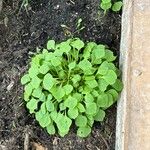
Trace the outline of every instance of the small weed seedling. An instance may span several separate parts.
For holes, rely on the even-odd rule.
[[[83,20],[81,19],[83,18],[79,18],[77,22],[75,27],[75,31],[73,32],[71,32],[71,28],[64,24],[61,24],[61,26],[64,30],[65,35],[67,35],[71,37],[74,37],[75,33],[78,33],[84,29],[85,27],[81,25]]]
[[[112,0],[101,0],[101,2],[100,7],[105,11],[110,10],[108,9],[112,9],[112,11],[116,12],[121,10],[123,4],[122,1],[117,1],[113,3]]]
[[[60,136],[64,136],[68,133],[73,121],[77,127],[77,135],[81,137],[87,137],[91,133],[91,129],[93,125],[94,121],[103,121],[105,116],[105,110],[115,103],[118,98],[118,94],[122,89],[122,82],[118,79],[120,72],[116,67],[113,62],[116,58],[110,50],[103,45],[93,42],[89,42],[86,44],[78,38],[73,38],[59,44],[56,44],[54,40],[49,40],[47,43],[47,49],[43,49],[41,53],[37,54],[32,58],[28,72],[21,79],[22,85],[25,85],[24,90],[24,98],[26,106],[31,114],[35,114],[35,119],[39,122],[40,126],[46,129],[49,134],[55,134],[56,131]]]

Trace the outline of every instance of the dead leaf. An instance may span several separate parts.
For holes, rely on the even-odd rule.
[[[43,146],[39,143],[32,142],[32,150],[49,150],[47,148]]]

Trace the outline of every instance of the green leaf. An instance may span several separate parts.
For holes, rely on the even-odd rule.
[[[94,98],[99,96],[99,94],[97,90],[93,90],[92,93],[92,94]]]
[[[62,132],[58,131],[59,135],[62,137],[64,137],[68,132],[69,131],[65,132]]]
[[[24,85],[28,83],[29,81],[30,83],[30,78],[29,74],[24,75],[21,79],[21,84]]]
[[[78,128],[77,133],[78,136],[84,138],[82,137],[87,137],[91,132],[91,128],[88,126],[84,127],[82,127]]]
[[[78,64],[79,68],[81,68],[83,71],[88,70],[92,68],[92,64],[87,60],[85,59],[79,62],[81,63]]]
[[[41,110],[37,112],[36,111],[35,116],[36,120],[38,121],[43,120],[41,119],[45,116],[44,115]]]
[[[25,88],[25,93],[29,96],[30,96],[33,90],[33,88],[31,84],[32,83],[30,83],[26,85]]]
[[[73,41],[72,40],[71,45],[72,47],[77,49],[78,50],[79,50],[84,47],[84,42],[79,39],[77,39]]]
[[[42,113],[45,114],[46,114],[47,110],[46,109],[46,103],[45,102],[43,103],[42,104],[40,108]]]
[[[29,72],[29,76],[32,78],[33,78],[38,75],[39,71],[38,70],[38,66],[36,65],[32,65],[28,72]]]
[[[103,75],[107,74],[107,73],[109,69],[108,65],[109,67],[109,63],[106,61],[104,61],[100,66],[98,69],[97,75],[98,74]]]
[[[96,80],[89,80],[84,83],[87,84],[90,88],[94,88],[98,86],[98,84]]]
[[[96,46],[96,43],[92,42],[89,42],[85,48],[83,52],[83,56],[85,59],[89,59],[90,58],[91,52],[94,46]]]
[[[112,5],[111,2],[107,3],[103,3],[103,1],[100,6],[102,9],[106,11],[106,10],[110,9]]]
[[[102,59],[105,55],[105,46],[103,45],[98,45],[93,48],[91,58],[92,56],[92,62],[95,64],[99,64],[99,63],[96,63],[94,62],[98,60],[98,62],[100,61],[101,64],[101,57]]]
[[[82,99],[82,94],[78,93],[74,93],[73,96],[73,98],[77,99],[77,100],[79,103]]]
[[[53,86],[55,84],[55,80],[50,73],[48,73],[44,76],[43,83],[43,88],[49,91],[50,91],[50,90]]]
[[[91,88],[87,85],[85,86],[84,87],[82,94],[86,94],[90,93],[93,89]]]
[[[41,79],[36,76],[33,78],[32,77],[31,83],[32,87],[36,89],[37,88],[39,87],[42,81]]]
[[[116,79],[115,83],[111,86],[114,88],[119,92],[123,89],[123,83],[118,79]]]
[[[116,74],[116,69],[117,69],[113,63],[111,62],[109,62],[108,65],[109,70],[113,70]]]
[[[61,62],[60,57],[57,57],[55,56],[51,58],[51,64],[55,67],[62,65],[61,64]]]
[[[104,93],[100,95],[99,95],[97,100],[97,104],[98,106],[103,108],[108,107],[109,103],[108,95]]]
[[[34,65],[37,64],[35,65],[40,66],[40,62],[43,56],[42,54],[39,54],[37,55],[32,58],[31,65],[34,64]]]
[[[50,115],[51,114],[48,113],[44,114],[44,115],[39,121],[39,123],[43,128],[46,127],[51,124],[51,120]]]
[[[67,134],[69,130],[72,123],[72,120],[66,116],[63,115],[59,113],[57,117],[57,119],[56,123],[58,128],[61,133]]]
[[[69,42],[63,42],[59,44],[58,47],[61,52],[64,53],[68,54],[71,49],[71,45],[70,47]]]
[[[85,76],[84,79],[87,80],[95,80],[95,76]]]
[[[121,10],[121,8],[123,4],[121,1],[117,1],[119,2],[115,2],[112,7],[112,10],[116,12]]]
[[[60,87],[53,87],[51,90],[52,94],[55,98],[55,100],[56,98],[59,103],[65,95],[65,90],[63,88],[59,86]]]
[[[108,98],[109,102],[108,100],[108,107],[107,105],[106,109],[111,106],[113,105],[114,101],[113,100],[113,96],[112,95],[108,93],[107,96],[108,94]]]
[[[77,106],[77,99],[73,98],[75,97],[70,96],[64,101],[64,105],[69,108],[73,108]]]
[[[86,103],[86,114],[93,115],[95,115],[97,111],[97,107],[96,103],[92,102],[93,103]]]
[[[75,120],[75,122],[76,126],[83,127],[85,127],[87,124],[87,118],[86,117],[82,115],[78,115],[78,116]]]
[[[78,103],[77,107],[80,113],[86,112],[85,111],[85,109],[83,105],[84,104]]]
[[[46,62],[50,62],[51,60],[52,58],[53,60],[54,55],[55,57],[54,53],[50,52],[46,54],[45,59]]]
[[[94,115],[94,120],[97,121],[103,121],[105,117],[105,111],[104,111],[101,109],[99,109],[99,110],[95,116]]]
[[[33,90],[32,96],[37,97],[35,98],[40,98],[41,94],[42,94],[42,90],[40,86],[39,88]]]
[[[81,80],[81,76],[77,74],[75,74],[71,80],[72,80],[73,84],[74,84]]]
[[[64,103],[60,103],[59,105],[60,111],[62,111],[66,109],[66,105],[65,107]]]
[[[107,74],[104,76],[103,77],[103,78],[107,83],[111,85],[115,83],[117,78],[117,77],[116,73],[112,70],[108,70]]]
[[[47,101],[51,101],[52,99],[52,95],[50,94],[48,94],[47,99]]]
[[[55,128],[53,124],[49,124],[46,128],[47,132],[51,135],[54,135],[56,131],[55,132]]]
[[[54,105],[51,100],[48,100],[47,98],[46,105],[46,109],[50,112],[54,111],[55,109]]]
[[[38,102],[36,99],[32,98],[26,105],[30,112],[31,113],[33,113],[36,108],[37,110],[37,106]]]
[[[74,84],[73,83],[73,87],[76,89],[80,88],[79,87],[79,83],[78,82]]]
[[[102,0],[102,3],[107,3],[111,2],[111,0]]]
[[[83,88],[84,87],[80,86],[78,88],[79,93],[82,93],[83,92]]]
[[[85,102],[90,103],[94,101],[94,97],[90,94],[89,93],[85,95]]]
[[[111,106],[114,102],[113,101],[113,96],[112,95],[108,93],[109,94],[102,93],[104,94],[99,95],[97,101],[97,105],[102,108],[107,108]]]
[[[46,99],[46,97],[44,93],[41,93],[41,96],[39,98],[40,101],[44,102]]]
[[[48,54],[48,50],[47,49],[43,49],[42,52],[42,54],[47,55]]]
[[[73,91],[73,86],[69,84],[67,84],[63,87],[67,96],[68,95]]]
[[[46,64],[42,64],[44,65],[40,66],[39,71],[40,73],[45,74],[49,71],[49,66]]]
[[[89,68],[89,70],[84,70],[84,75],[90,75],[94,74],[94,73],[96,70],[96,68]]]
[[[118,94],[116,90],[112,89],[111,89],[108,91],[106,92],[110,94],[113,96],[114,103],[118,98]]]
[[[74,119],[78,116],[79,112],[78,114],[78,108],[74,107],[76,108],[69,108],[68,112],[68,116],[72,119]]]
[[[53,40],[49,40],[47,43],[47,48],[48,50],[53,49],[55,49],[55,41]]]
[[[51,118],[55,123],[58,115],[57,111],[54,111],[50,113]]]
[[[99,79],[98,82],[98,84],[100,91],[104,92],[107,88],[109,84],[103,79]]]
[[[75,68],[76,64],[76,62],[74,61],[70,63],[69,62],[68,68],[69,66],[69,70],[71,70]]]
[[[91,128],[92,127],[94,123],[94,119],[92,115],[87,115],[88,120],[88,124]]]
[[[65,72],[63,71],[65,70],[61,70],[58,74],[58,75],[60,79],[64,79],[66,76]]]
[[[29,96],[25,91],[24,93],[24,99],[25,101],[29,101],[30,94]]]
[[[105,50],[105,57],[104,58],[109,62],[111,62],[115,60],[116,58],[113,53],[113,52],[109,50]]]

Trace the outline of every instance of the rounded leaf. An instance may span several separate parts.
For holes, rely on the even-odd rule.
[[[75,97],[70,96],[64,101],[64,105],[69,108],[73,108],[77,106],[77,99],[73,98]]]
[[[51,135],[55,134],[55,128],[53,124],[51,124],[46,127],[47,132]]]
[[[114,88],[119,92],[123,89],[123,83],[118,79],[116,79],[115,83],[111,86]]]
[[[48,90],[48,91],[52,88],[55,83],[55,81],[51,74],[49,73],[47,73],[44,77],[43,81],[43,85],[44,89]]]
[[[78,108],[70,108],[68,111],[68,115],[71,119],[75,119],[77,117],[79,113],[78,112]]]
[[[26,105],[30,112],[31,113],[33,113],[36,108],[37,110],[37,106],[38,102],[36,99],[32,98]]]
[[[97,111],[97,107],[96,103],[92,102],[93,103],[86,103],[86,114],[93,115],[95,115]]]
[[[123,2],[119,1],[117,2],[115,2],[112,7],[112,10],[116,12],[121,10],[121,8],[123,4]]]
[[[53,49],[55,49],[55,41],[53,40],[49,40],[47,43],[47,48],[48,50]]]
[[[78,50],[79,50],[84,47],[84,42],[79,39],[75,39],[75,40],[71,42],[71,46],[77,49]]]
[[[103,77],[103,78],[107,83],[111,85],[115,83],[117,78],[117,77],[116,73],[112,70],[108,70],[107,74],[104,76]]]
[[[79,103],[77,106],[79,110],[79,112],[83,113],[84,111],[85,113],[85,109],[83,105],[84,104]]]
[[[67,84],[62,88],[64,88],[66,95],[68,95],[72,92],[73,88],[73,86],[69,84]]]
[[[91,127],[87,126],[85,127],[79,127],[77,131],[77,134],[78,136],[83,138],[88,136],[91,132]]]
[[[105,116],[105,111],[104,111],[101,109],[99,109],[99,110],[95,116],[94,115],[94,120],[97,121],[103,121]]]
[[[51,124],[51,120],[50,115],[51,114],[48,113],[44,114],[44,115],[39,121],[39,123],[43,128],[49,126],[47,125]]]
[[[21,84],[23,85],[29,82],[30,82],[30,78],[29,74],[24,75],[21,79]]]
[[[85,116],[81,115],[79,115],[75,120],[76,127],[77,126],[81,127],[85,127],[87,124],[87,118]]]
[[[54,111],[55,107],[51,100],[47,100],[46,103],[46,109],[50,112]]]
[[[106,11],[106,10],[110,9],[112,5],[111,2],[107,3],[103,3],[103,1],[100,6],[102,9]]]

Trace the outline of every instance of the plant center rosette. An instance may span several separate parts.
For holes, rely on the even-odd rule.
[[[81,137],[86,137],[90,134],[94,121],[103,121],[105,116],[105,110],[115,103],[118,98],[118,94],[122,89],[122,82],[118,79],[120,75],[120,71],[118,70],[113,62],[116,58],[110,50],[106,46],[93,42],[89,42],[86,44],[78,38],[73,38],[59,44],[56,44],[54,40],[49,40],[47,43],[47,49],[43,49],[42,52],[37,54],[32,58],[28,72],[21,79],[21,83],[25,85],[24,90],[24,99],[26,103],[26,106],[31,114],[35,114],[35,119],[39,122],[40,126],[46,129],[49,134],[55,134],[56,130],[62,138],[68,133],[73,121],[77,127],[77,135]]]

